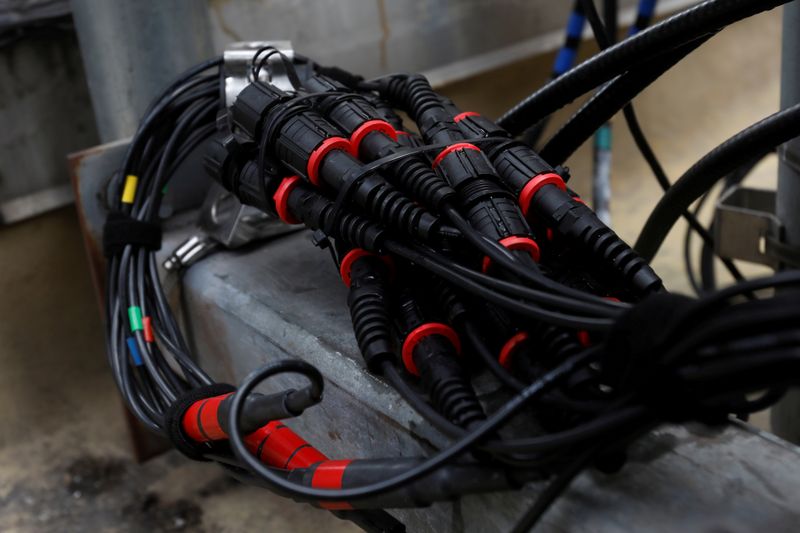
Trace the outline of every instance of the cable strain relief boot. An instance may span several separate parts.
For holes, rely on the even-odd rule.
[[[561,363],[570,357],[581,351],[582,347],[574,331],[565,328],[542,322],[536,322],[530,330],[530,335],[537,346],[541,347],[540,353],[544,355],[544,359],[555,364]]]
[[[392,345],[392,325],[389,313],[387,289],[389,273],[386,264],[378,257],[367,252],[360,254],[364,250],[352,249],[345,257],[357,255],[353,261],[342,260],[342,268],[349,271],[342,273],[344,280],[350,279],[349,293],[347,301],[357,343],[369,371],[376,374],[380,373],[384,362],[396,362],[397,358]]]
[[[531,205],[532,216],[571,241],[578,244],[583,251],[596,260],[604,268],[608,269],[623,279],[639,297],[660,291],[663,286],[662,281],[648,264],[637,254],[617,235],[601,221],[592,210],[582,203],[574,200],[567,192],[556,187],[547,186],[540,189],[533,198]]]
[[[341,211],[337,213],[334,210],[334,202],[318,193],[314,188],[301,180],[295,179],[290,182],[291,186],[288,190],[278,191],[283,193],[279,212],[284,211],[290,215],[293,223],[301,222],[311,229],[324,231],[328,236],[346,243],[354,247],[362,248],[376,253],[381,252],[386,236],[385,230],[370,220],[356,214]]]
[[[452,370],[443,371],[445,363],[432,361],[431,370],[423,378],[423,386],[428,392],[433,403],[441,413],[458,426],[469,429],[485,420],[486,416],[480,403],[472,387],[464,375],[454,374]],[[455,361],[450,360],[451,365]]]
[[[396,187],[435,211],[439,211],[443,202],[447,201],[455,195],[455,190],[440,176],[432,169],[429,161],[421,154],[403,158],[395,162],[387,165],[385,174]],[[372,134],[367,136],[361,141],[362,152],[374,160],[390,156],[402,149],[402,144],[390,142],[382,135]],[[399,135],[400,140],[410,137],[409,135]]]

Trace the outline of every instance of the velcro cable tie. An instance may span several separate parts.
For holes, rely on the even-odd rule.
[[[105,257],[112,257],[121,253],[127,245],[137,245],[152,250],[160,250],[162,240],[162,230],[159,224],[137,220],[119,212],[110,212],[103,227],[103,248]]]

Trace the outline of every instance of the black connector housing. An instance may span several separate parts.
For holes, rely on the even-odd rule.
[[[259,83],[248,84],[238,95],[231,108],[231,117],[232,123],[236,129],[247,135],[252,139],[256,139],[261,136],[264,122],[269,112],[278,104],[290,99],[291,95],[270,84]]]
[[[443,415],[459,426],[469,428],[486,419],[481,405],[464,372],[460,363],[453,343],[442,335],[432,334],[424,337],[413,347],[412,356],[414,365],[420,379],[420,384],[430,397],[432,402]],[[407,342],[407,336],[414,330],[426,324],[420,308],[409,290],[405,290],[398,296],[398,320]]]

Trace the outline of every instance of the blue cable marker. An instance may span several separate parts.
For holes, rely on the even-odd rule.
[[[131,356],[135,366],[143,366],[143,361],[140,354],[136,340],[134,337],[127,337],[126,340]]]
[[[553,68],[552,77],[555,78],[563,74],[574,66],[577,56],[578,48],[583,32],[586,21],[586,18],[581,9],[579,2],[576,2],[570,15],[567,23],[566,32],[566,40],[556,56]]]
[[[657,0],[640,0],[636,19],[629,29],[628,34],[629,37],[634,35],[647,27],[655,14]]]

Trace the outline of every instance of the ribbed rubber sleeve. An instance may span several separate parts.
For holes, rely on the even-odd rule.
[[[353,263],[351,271],[351,283],[347,301],[357,342],[368,369],[374,373],[379,373],[384,362],[396,360],[396,356],[392,348],[392,325],[388,304],[386,267],[379,257],[370,255],[359,258]]]

